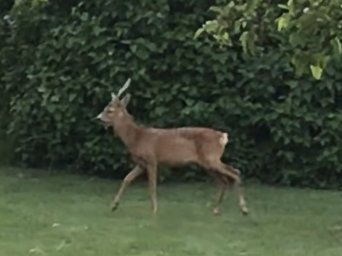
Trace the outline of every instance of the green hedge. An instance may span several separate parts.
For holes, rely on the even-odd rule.
[[[239,49],[224,51],[208,40],[193,41],[193,34],[207,17],[209,6],[220,1],[159,0],[149,1],[121,1],[99,0],[95,2],[73,1],[66,5],[63,1],[52,1],[40,8],[18,8],[11,13],[14,24],[2,21],[0,31],[6,39],[2,42],[0,75],[4,93],[9,100],[10,116],[7,129],[16,139],[16,158],[28,166],[39,167],[51,166],[101,174],[122,174],[128,171],[128,156],[120,141],[94,121],[94,117],[110,99],[110,92],[119,88],[129,76],[133,78],[130,91],[133,95],[129,110],[141,124],[163,127],[172,127],[188,125],[201,125],[227,130],[230,134],[231,142],[226,150],[225,159],[241,169],[245,176],[257,178],[265,182],[307,186],[334,187],[342,185],[341,110],[342,73],[337,71],[342,61],[331,63],[322,81],[315,81],[309,77],[296,78],[286,60],[286,50],[276,45],[279,35],[268,35],[273,41],[266,47],[264,56],[252,58],[243,56]],[[203,173],[192,170],[176,174],[184,178],[203,177]],[[163,178],[170,178],[171,173],[165,172]]]

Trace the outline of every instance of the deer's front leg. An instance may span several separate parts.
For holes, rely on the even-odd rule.
[[[148,182],[151,204],[153,213],[156,214],[158,210],[157,199],[157,168],[156,164],[149,164],[147,167],[148,178]]]
[[[142,174],[144,170],[138,165],[136,165],[133,169],[132,171],[131,171],[127,174],[122,182],[120,187],[117,193],[112,202],[112,211],[116,210],[118,206],[122,195],[126,187],[135,179],[140,175]]]

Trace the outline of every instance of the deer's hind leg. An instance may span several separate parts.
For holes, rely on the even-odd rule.
[[[215,179],[218,185],[218,189],[214,202],[214,206],[212,211],[214,215],[218,215],[220,212],[220,207],[222,202],[227,188],[228,182],[228,180],[224,176],[219,174],[219,173],[214,172]]]
[[[245,215],[247,215],[249,211],[248,210],[244,194],[242,187],[242,182],[239,173],[236,169],[229,165],[224,164],[221,161],[216,164],[215,165],[215,170],[228,178],[232,179],[234,181],[234,185],[237,190],[238,195],[239,199],[239,204],[241,212]]]
[[[214,179],[214,180],[217,185],[217,191],[215,196],[214,197],[213,207],[212,211],[214,215],[216,215],[220,214],[220,206],[222,202],[229,182],[227,178],[223,175],[214,170],[209,168],[209,166],[205,164],[201,164],[200,167],[202,167],[207,173],[210,177]]]

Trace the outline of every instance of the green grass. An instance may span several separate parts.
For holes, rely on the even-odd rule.
[[[0,168],[0,256],[40,255],[73,255],[126,256],[133,255],[160,256],[173,255],[177,256],[188,255],[223,255],[297,256],[301,255],[318,256],[342,256],[342,192],[275,188],[258,185],[247,185],[246,192],[251,215],[247,217],[241,215],[238,209],[235,194],[229,193],[224,201],[221,215],[216,217],[211,214],[210,205],[215,191],[214,184],[197,183],[187,184],[161,184],[158,188],[159,212],[156,217],[151,214],[146,183],[138,182],[129,187],[117,212],[113,213],[109,210],[110,201],[119,183],[103,179],[60,174],[49,175],[45,172],[32,171],[8,168]]]

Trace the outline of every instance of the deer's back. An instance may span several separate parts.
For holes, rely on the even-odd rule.
[[[169,165],[177,165],[186,164],[190,162],[196,163],[202,159],[211,155],[220,157],[222,155],[227,139],[227,134],[225,133],[208,128],[194,127],[185,127],[183,128],[166,129],[146,128],[141,134],[140,142],[137,149],[138,153],[141,153],[147,157],[155,158],[157,162]]]

